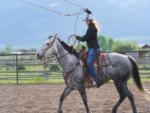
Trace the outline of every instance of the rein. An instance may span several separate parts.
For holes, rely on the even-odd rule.
[[[66,71],[62,71],[65,83],[67,84],[65,85],[68,85],[68,81],[66,80],[68,80],[68,76],[73,72],[74,72],[74,71],[80,63],[79,64],[79,60],[75,65],[75,67],[70,70],[65,72]],[[63,55],[59,57],[57,55],[58,62],[59,60],[59,63],[61,58],[66,56],[70,54],[68,52]],[[58,52],[61,51],[62,45],[61,46],[58,50]]]
[[[64,57],[70,53],[68,53],[66,51],[66,53],[58,57],[56,54],[58,60],[62,58],[63,57]],[[61,46],[58,50],[58,52],[60,52],[62,48],[62,44]]]
[[[60,61],[60,59],[70,54],[67,52],[66,53],[58,57],[56,54],[58,61]],[[77,62],[75,68],[74,68],[71,70],[67,72],[62,72],[65,73],[69,74],[75,70],[78,64],[79,64],[81,63]],[[61,46],[58,50],[59,53],[63,47],[61,43]]]

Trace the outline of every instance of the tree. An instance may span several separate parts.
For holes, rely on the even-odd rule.
[[[108,51],[128,51],[135,50],[136,51],[140,49],[140,48],[136,42],[134,41],[117,41],[119,40],[116,41],[112,38],[111,37],[107,37],[102,35],[101,34],[98,38],[99,43],[103,51],[107,52]]]
[[[102,51],[107,52],[114,51],[118,52],[123,51],[133,51],[131,50],[137,51],[141,49],[136,42],[137,41],[123,41],[117,40],[117,41],[110,37],[101,35],[98,37],[98,42],[102,50]],[[76,49],[79,51],[81,49],[81,45],[77,46],[76,45]],[[82,45],[85,45],[85,43],[82,43]]]
[[[138,48],[140,48],[136,42],[132,41],[117,41],[114,43],[113,50],[114,51],[129,51],[133,50],[136,51],[140,49]]]
[[[103,51],[112,51],[113,46],[114,42],[114,40],[110,37],[108,37],[101,35],[98,37],[98,39],[100,46],[101,47]]]
[[[108,38],[108,46],[107,44],[108,48],[108,51],[112,51],[113,46],[114,44],[114,40],[112,38]]]

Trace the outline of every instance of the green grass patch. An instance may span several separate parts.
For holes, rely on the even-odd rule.
[[[50,79],[46,80],[43,78],[37,78],[35,79],[31,80],[33,79],[25,80],[19,80],[18,84],[19,83],[20,84],[53,84],[64,83],[64,80],[62,79]],[[16,82],[16,80],[0,80],[0,84],[17,84],[17,80]]]
[[[144,83],[150,83],[150,78],[141,78],[141,82]],[[128,82],[129,83],[134,83],[134,82],[133,78],[130,78]]]
[[[37,78],[39,79],[29,80],[21,80],[20,79],[19,84],[53,84],[64,83],[64,80],[62,79],[50,79],[46,80],[44,79],[39,78],[41,79]]]

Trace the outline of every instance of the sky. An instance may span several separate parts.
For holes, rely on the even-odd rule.
[[[0,0],[0,49],[10,45],[14,48],[39,48],[49,35],[53,34],[57,32],[60,38],[66,41],[69,36],[70,35],[75,33],[75,21],[76,17],[66,17],[44,9],[35,7],[24,3],[19,0]],[[150,21],[150,0],[76,0],[75,2],[79,4],[83,7],[88,8],[93,12],[94,17],[101,26],[102,30],[100,34],[111,37],[115,39],[124,40],[133,40],[139,43],[146,43],[150,44]],[[66,3],[62,0],[22,0],[26,2],[30,1],[32,3],[56,10],[62,13],[73,13],[78,12],[80,8],[74,6]],[[82,20],[86,17],[85,13],[84,15],[79,16],[77,23],[76,32],[79,35],[84,35],[87,28],[85,24]],[[71,0],[69,1],[75,1]]]

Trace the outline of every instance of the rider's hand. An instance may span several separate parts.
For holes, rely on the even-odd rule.
[[[81,36],[78,36],[74,37],[78,40],[80,37]]]

